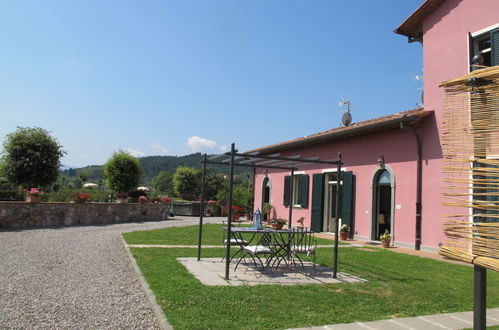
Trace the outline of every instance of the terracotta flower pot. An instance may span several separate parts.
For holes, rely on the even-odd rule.
[[[272,226],[274,229],[279,230],[283,228],[284,224],[280,223],[273,223]]]
[[[241,215],[237,212],[233,212],[235,213],[232,213],[232,221],[236,221],[239,220],[240,216]]]
[[[348,232],[340,232],[340,239],[344,241],[345,241],[349,238],[347,238],[348,234]]]
[[[390,246],[390,240],[388,239],[383,239],[385,240],[381,240],[382,244],[383,247],[385,248],[389,248]]]
[[[26,202],[31,203],[38,203],[40,202],[42,197],[41,196],[29,195],[30,194],[26,195]]]

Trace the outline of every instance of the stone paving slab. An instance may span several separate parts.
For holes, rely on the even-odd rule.
[[[312,262],[304,262],[304,271],[300,265],[291,267],[281,266],[277,270],[275,269],[262,271],[260,267],[255,268],[252,263],[241,263],[234,273],[235,262],[231,264],[230,275],[230,280],[225,280],[225,262],[218,258],[205,258],[200,261],[195,258],[177,258],[177,260],[185,266],[188,271],[196,277],[199,281],[205,285],[214,286],[229,286],[252,285],[271,284],[288,285],[311,284],[323,284],[346,283],[367,282],[368,281],[339,271],[336,279],[332,278],[333,270],[319,265],[314,266]]]
[[[473,328],[473,312],[459,312],[457,313],[451,313],[430,315],[406,318],[391,319],[367,322],[358,322],[343,324],[326,325],[322,326],[305,328],[297,328],[293,330],[313,330],[326,329],[341,330],[356,330],[361,329],[382,330],[386,329],[393,330],[403,330],[408,329],[419,330],[450,329],[455,330],[469,328]],[[499,308],[487,310],[487,326],[499,325],[499,319],[495,317],[499,316]]]

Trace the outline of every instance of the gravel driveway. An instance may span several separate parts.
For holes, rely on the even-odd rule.
[[[66,227],[12,231],[0,231],[0,328],[36,328],[121,329],[141,329],[158,328],[156,319],[142,290],[135,274],[130,267],[128,258],[120,239],[120,234],[124,232],[196,224],[199,218],[177,217],[173,220],[142,223],[131,223],[96,226]]]

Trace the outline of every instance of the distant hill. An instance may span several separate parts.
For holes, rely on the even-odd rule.
[[[201,153],[196,153],[183,156],[150,156],[138,158],[143,171],[143,175],[141,184],[149,185],[153,177],[157,175],[160,171],[165,170],[174,173],[177,167],[184,166],[202,169],[202,161],[203,157]],[[77,177],[78,170],[83,169],[87,170],[90,174],[89,181],[96,182],[103,177],[103,165],[93,165],[88,167],[67,169],[60,171],[62,175],[70,177]],[[211,168],[212,172],[225,174],[229,174],[229,166],[219,165],[210,165],[207,167]],[[246,167],[242,168],[240,167],[235,169],[235,173],[240,175],[247,173],[252,173],[252,169]]]

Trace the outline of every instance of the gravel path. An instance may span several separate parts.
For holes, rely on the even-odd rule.
[[[196,224],[199,218],[176,217],[175,220],[141,223],[132,223],[96,226],[67,227],[13,231],[0,231],[0,328],[35,329],[66,329],[70,328],[85,329],[153,329],[158,328],[156,319],[141,288],[136,275],[131,268],[120,237],[123,232]],[[206,222],[217,221],[212,218]]]

